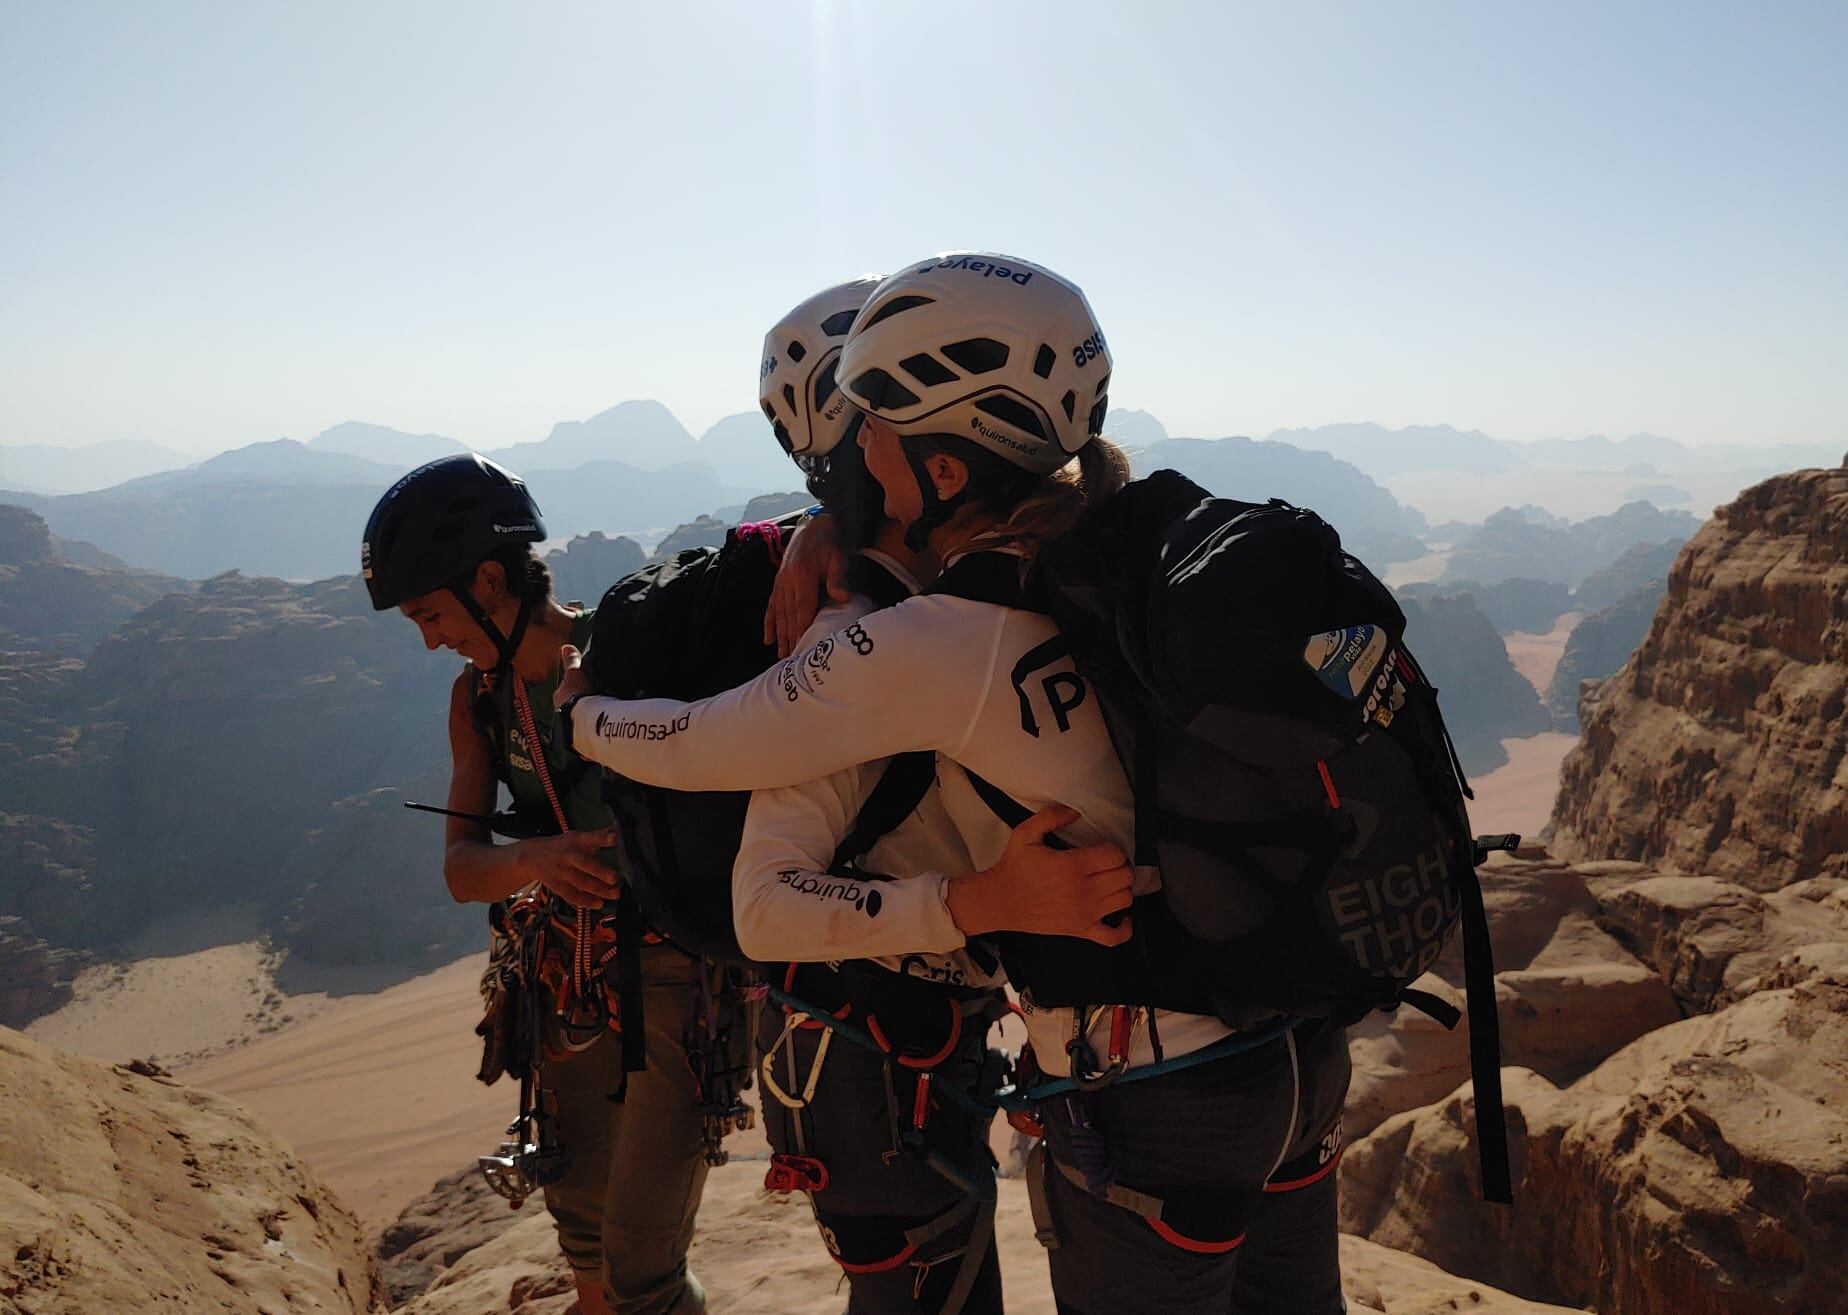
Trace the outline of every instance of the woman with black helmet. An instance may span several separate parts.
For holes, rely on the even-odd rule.
[[[552,597],[549,572],[532,547],[546,536],[538,508],[517,476],[472,453],[439,460],[412,471],[385,493],[367,522],[361,567],[375,610],[397,609],[416,624],[428,648],[450,648],[468,662],[452,688],[448,720],[452,759],[444,858],[444,877],[454,899],[494,904],[498,927],[524,917],[531,968],[557,990],[558,1009],[538,1008],[536,1092],[540,1147],[563,1150],[563,1176],[542,1185],[585,1315],[697,1315],[706,1308],[702,1291],[685,1262],[706,1174],[702,1121],[684,1047],[692,1017],[696,960],[663,943],[640,950],[646,1038],[644,1066],[627,1073],[609,992],[584,968],[575,951],[607,936],[617,913],[618,877],[601,855],[614,839],[594,773],[549,750],[561,645],[588,643],[594,612],[570,610]],[[498,780],[509,788],[521,840],[497,844],[484,819],[496,809]]]
[[[568,734],[580,753],[633,778],[679,789],[761,789],[792,784],[906,750],[937,753],[944,805],[974,860],[971,870],[920,875],[960,936],[1017,932],[1003,958],[1025,1004],[1033,1048],[1048,1075],[1064,1077],[1078,1055],[1109,1053],[1138,1068],[1221,1045],[1230,1030],[1211,1014],[1138,1005],[1151,968],[1120,913],[1155,888],[1156,872],[1130,867],[1136,805],[1092,691],[1059,649],[1053,623],[1018,603],[1021,566],[1127,479],[1123,454],[1099,437],[1112,359],[1082,292],[1046,268],[1003,256],[962,251],[920,262],[882,282],[853,323],[837,373],[867,418],[859,439],[890,515],[949,566],[933,589],[828,636],[754,682],[700,703],[591,699],[563,682]],[[1062,1312],[1340,1311],[1332,1152],[1348,1070],[1340,1029],[1280,1033],[1246,1051],[1041,1106],[1053,1168],[1042,1177],[1055,1294]],[[1085,1006],[1034,1007],[1035,957],[1081,949],[1101,969]],[[1011,830],[991,798],[998,793],[1031,815]]]

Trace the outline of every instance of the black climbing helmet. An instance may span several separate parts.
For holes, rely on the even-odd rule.
[[[466,582],[469,571],[504,545],[540,542],[547,536],[540,512],[522,480],[489,459],[472,453],[442,458],[418,467],[394,484],[380,499],[367,522],[361,548],[361,572],[375,610],[387,610],[426,593]]]

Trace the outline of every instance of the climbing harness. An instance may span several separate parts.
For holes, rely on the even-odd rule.
[[[765,986],[765,995],[783,1009],[785,1017],[775,1040],[766,1050],[759,1069],[766,1095],[788,1110],[794,1150],[773,1154],[765,1180],[766,1190],[808,1192],[825,1245],[842,1270],[851,1275],[880,1275],[913,1266],[912,1299],[920,1301],[933,1272],[952,1261],[958,1266],[940,1303],[931,1298],[937,1315],[955,1315],[964,1308],[980,1276],[992,1241],[996,1195],[992,1174],[979,1179],[930,1144],[927,1131],[940,1096],[961,1106],[985,1127],[995,1108],[974,1100],[956,1086],[939,1080],[938,1070],[958,1052],[965,1035],[966,1017],[993,1009],[992,998],[960,999],[946,992],[939,995],[949,1015],[944,1041],[923,1047],[906,1047],[876,1007],[864,1006],[857,1021],[854,990],[844,986],[845,1002],[832,1011],[793,994],[799,965],[790,964],[779,988]],[[912,1156],[951,1183],[960,1194],[955,1204],[935,1217],[914,1225],[890,1216],[838,1214],[817,1197],[830,1187],[830,1170],[808,1145],[807,1118],[837,1036],[879,1057],[891,1146],[881,1157],[889,1164],[902,1155]],[[929,1244],[967,1225],[969,1234],[960,1247],[935,1255],[923,1254]],[[799,1061],[796,1038],[805,1032],[818,1033],[806,1072]],[[900,1100],[896,1075],[910,1072],[914,1084],[908,1100]]]

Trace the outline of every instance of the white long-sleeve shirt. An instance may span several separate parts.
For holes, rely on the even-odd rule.
[[[1111,842],[1133,853],[1134,800],[1093,695],[1067,656],[1057,657],[1013,680],[1017,663],[1057,635],[1051,620],[1036,613],[943,595],[922,595],[854,621],[740,687],[695,703],[586,697],[574,706],[573,742],[587,758],[640,781],[682,790],[761,790],[797,785],[912,750],[928,750],[987,779],[1031,812],[1057,801],[1075,809],[1081,818],[1061,832],[1075,844]],[[976,869],[992,866],[1004,851],[1011,829],[982,802],[962,771],[940,770],[941,800]],[[1073,1011],[1029,1008],[1028,1027],[1040,1064],[1049,1073],[1065,1073]],[[1166,1055],[1181,1055],[1228,1034],[1216,1018],[1163,1012],[1158,1021]],[[1137,895],[1159,886],[1154,870],[1137,871]],[[1150,1060],[1146,1034],[1139,1030],[1132,1063]],[[1093,1046],[1107,1040],[1108,1015],[1098,1020]]]
[[[829,872],[829,863],[891,761],[878,760],[797,785],[754,792],[733,874],[733,904],[737,937],[746,954],[763,962],[869,959],[889,969],[928,980],[972,987],[998,986],[1002,980],[990,952],[969,950],[944,901],[948,879],[974,869],[965,844],[945,809],[935,775],[913,811],[866,852],[859,867],[888,881],[848,880]],[[797,646],[800,652],[875,610],[873,601],[856,593],[849,602],[823,609]],[[916,582],[889,560],[867,555],[913,593]]]

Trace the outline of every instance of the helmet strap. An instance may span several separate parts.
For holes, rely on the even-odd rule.
[[[904,544],[913,552],[925,552],[929,534],[950,520],[968,497],[968,486],[948,500],[941,498],[927,467],[925,455],[914,445],[901,441],[901,447],[919,489],[922,505],[920,516],[905,529]]]
[[[468,590],[465,584],[450,585],[451,592],[495,646],[500,658],[492,674],[497,676],[511,670],[515,655],[529,625],[533,610],[533,600],[522,596],[511,635],[504,635]]]

